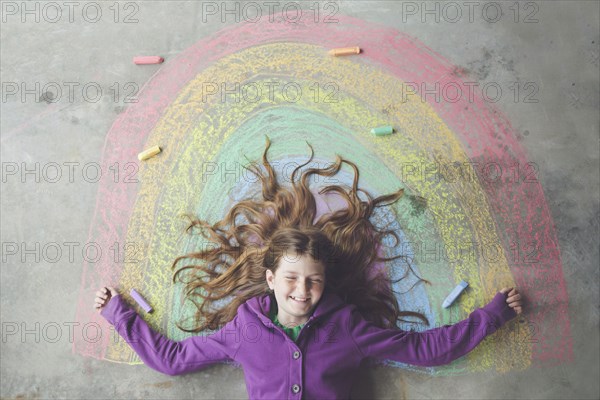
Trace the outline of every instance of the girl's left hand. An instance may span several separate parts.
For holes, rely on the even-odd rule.
[[[517,314],[521,314],[522,310],[522,307],[521,296],[516,288],[504,288],[499,291],[504,294],[508,292],[509,292],[506,301],[510,307],[514,309],[514,310]]]

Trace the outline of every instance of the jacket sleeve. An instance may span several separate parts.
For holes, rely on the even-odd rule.
[[[163,335],[152,330],[145,320],[141,318],[135,310],[128,305],[121,295],[114,295],[100,313],[117,331],[139,356],[146,365],[158,371],[168,375],[179,375],[195,371],[216,363],[234,360],[235,356],[240,345],[237,316],[219,330],[209,335],[203,336],[193,336],[178,342],[169,339]]]
[[[470,314],[468,318],[452,325],[447,325],[420,332],[406,331],[392,328],[388,329],[381,328],[363,318],[355,307],[351,313],[349,327],[349,333],[363,357],[371,357],[382,360],[386,359],[421,366],[434,366],[447,364],[463,356],[472,350],[488,335],[492,334],[508,321],[517,315],[515,311],[506,304],[506,294],[498,292],[494,298],[485,306],[477,309]]]

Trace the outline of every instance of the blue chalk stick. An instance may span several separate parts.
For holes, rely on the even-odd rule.
[[[443,308],[448,308],[459,296],[466,288],[468,285],[467,281],[462,280],[452,291],[446,298],[442,304]]]

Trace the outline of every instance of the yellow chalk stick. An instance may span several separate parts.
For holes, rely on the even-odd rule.
[[[138,159],[141,161],[146,160],[152,157],[161,152],[161,148],[159,146],[155,146],[153,147],[148,149],[138,154]]]
[[[359,54],[361,50],[357,45],[356,47],[340,48],[333,49],[328,52],[330,55],[337,56],[344,55]]]

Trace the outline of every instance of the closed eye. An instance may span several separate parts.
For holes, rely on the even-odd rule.
[[[285,277],[284,279],[288,281],[292,281],[297,279],[294,277]],[[322,283],[323,281],[319,279],[314,279],[316,280],[310,280],[311,282],[316,283]]]
[[[285,280],[290,281],[296,280],[296,278],[291,277],[287,276],[286,275]],[[322,283],[323,281],[319,279],[314,279],[312,280],[311,281],[311,282],[318,283]]]

